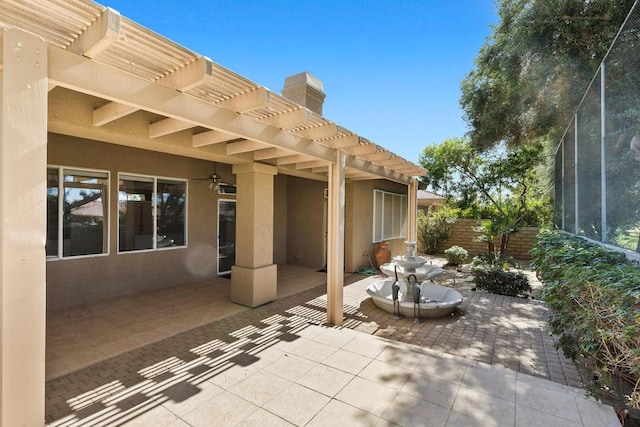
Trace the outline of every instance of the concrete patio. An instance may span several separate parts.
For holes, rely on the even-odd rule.
[[[326,290],[324,274],[309,269],[280,266],[279,300],[251,310],[228,302],[228,281],[221,279],[116,300],[103,304],[49,314],[47,358],[46,413],[48,426],[120,426],[306,425],[537,426],[620,426],[612,408],[585,397],[576,367],[557,352],[545,330],[546,307],[540,302],[464,290],[465,302],[453,316],[417,324],[411,319],[393,320],[390,314],[378,310],[363,290],[377,277],[353,275],[345,277],[345,325],[341,328],[326,327]]]

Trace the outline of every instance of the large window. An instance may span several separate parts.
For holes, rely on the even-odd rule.
[[[58,167],[47,167],[47,233],[46,252],[47,258],[60,258],[104,254],[108,253],[108,197],[109,173],[105,171],[86,170]]]
[[[406,238],[407,234],[407,196],[405,195],[392,193],[380,190],[374,190],[373,223],[373,243],[385,240],[400,238]]]
[[[119,179],[118,216],[119,220],[119,251],[124,252],[186,246],[186,181],[143,176],[120,174]]]

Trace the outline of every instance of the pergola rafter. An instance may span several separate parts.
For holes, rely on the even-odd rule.
[[[107,100],[93,111],[93,126],[101,127],[140,111],[148,111],[165,117],[149,124],[148,134],[150,138],[158,138],[193,128],[192,146],[194,150],[204,149],[211,145],[228,143],[227,153],[231,155],[253,152],[254,161],[277,162],[282,156],[303,155],[312,160],[329,160],[337,150],[384,167],[376,169],[372,176],[407,183],[412,177],[424,174],[424,170],[284,97],[256,84],[216,63],[150,31],[109,8],[94,4],[93,18],[89,18],[86,12],[71,21],[77,25],[54,25],[45,33],[35,22],[44,22],[61,13],[69,14],[87,8],[86,2],[76,8],[71,4],[82,0],[71,0],[65,11],[60,10],[62,6],[46,3],[38,8],[22,3],[25,16],[32,18],[33,28],[26,29],[40,35],[51,45],[54,56],[63,56],[61,48],[80,57],[75,63],[86,69],[93,68],[96,75],[127,73],[132,80],[140,79],[130,87],[142,100],[115,95],[119,91],[111,91],[89,82],[85,84],[51,76],[48,89],[61,86]],[[172,108],[159,110],[143,99],[169,97],[177,92],[201,101],[197,106],[217,120],[199,120],[186,108],[184,114]],[[196,104],[179,96],[173,103],[196,108]],[[115,81],[128,85],[126,78],[115,77]],[[238,140],[254,141],[238,146]],[[65,60],[70,67],[73,62],[68,56]],[[59,76],[65,75],[64,71],[58,67]],[[20,20],[21,25],[30,20],[25,18]],[[46,11],[50,6],[56,11]],[[110,73],[102,65],[110,67]]]

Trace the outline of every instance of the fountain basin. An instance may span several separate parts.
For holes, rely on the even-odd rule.
[[[448,287],[431,283],[422,283],[420,286],[421,293],[420,312],[420,317],[427,318],[435,318],[450,315],[463,300],[462,295],[457,291]],[[371,296],[374,303],[377,307],[390,313],[393,313],[393,307],[392,286],[395,281],[394,279],[386,279],[371,283],[367,288],[367,293]],[[410,317],[414,317],[414,303],[411,301],[402,301],[402,294],[399,299],[400,307],[400,313],[405,316]],[[401,292],[403,288],[401,284]],[[406,292],[406,285],[404,289]]]
[[[403,267],[399,266],[397,271],[400,278],[406,278],[410,274],[415,274],[418,281],[430,280],[443,274],[446,271],[442,268],[434,265],[423,264],[414,269],[405,270]],[[393,261],[380,266],[380,270],[388,277],[395,277],[395,265]]]
[[[428,262],[427,258],[420,256],[397,256],[392,259],[392,264],[394,263],[405,270],[414,270],[422,266]]]

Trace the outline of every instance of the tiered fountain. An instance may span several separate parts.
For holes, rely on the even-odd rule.
[[[394,318],[399,318],[403,315],[413,317],[416,322],[421,321],[422,317],[433,318],[446,316],[452,313],[463,300],[462,295],[454,289],[433,283],[433,279],[443,274],[444,270],[440,267],[428,264],[428,258],[415,255],[416,242],[405,241],[406,254],[394,257],[391,262],[381,265],[380,270],[390,278],[374,282],[368,286],[367,292],[372,298],[376,306],[386,311],[394,314]]]

